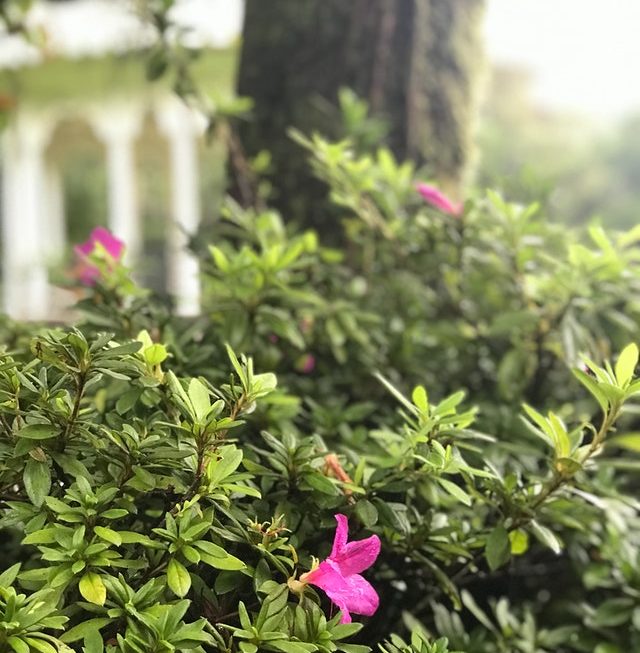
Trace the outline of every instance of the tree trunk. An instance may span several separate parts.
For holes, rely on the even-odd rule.
[[[429,172],[452,196],[459,194],[472,160],[472,130],[477,107],[478,78],[482,60],[480,26],[485,0],[247,0],[238,88],[239,94],[251,97],[255,103],[253,120],[239,126],[240,139],[249,157],[267,149],[273,155],[270,180],[276,191],[275,203],[287,217],[300,218],[302,210],[317,224],[308,198],[316,198],[319,186],[310,181],[304,153],[285,136],[287,128],[293,126],[308,134],[312,130],[338,137],[336,112],[327,109],[337,104],[338,89],[347,86],[369,102],[372,114],[386,119],[389,126],[388,144],[398,158],[409,158],[426,165]]]

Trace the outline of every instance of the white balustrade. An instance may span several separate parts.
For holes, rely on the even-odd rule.
[[[170,98],[158,108],[156,115],[159,128],[167,137],[169,144],[172,200],[172,209],[167,238],[168,271],[167,286],[175,298],[177,312],[182,315],[194,315],[200,312],[200,285],[198,260],[187,248],[189,237],[196,233],[201,219],[198,159],[198,138],[205,126],[200,116],[194,112],[176,98]]]
[[[48,227],[47,189],[45,167],[45,151],[51,132],[51,121],[45,116],[23,113],[5,132],[3,139],[3,193],[2,222],[3,246],[2,259],[4,298],[3,303],[5,311],[14,318],[25,319],[41,319],[47,316],[49,308],[49,294],[46,254],[46,242]]]
[[[141,129],[143,112],[137,104],[124,103],[108,105],[92,111],[90,121],[95,132],[105,145],[108,186],[108,210],[110,230],[126,244],[125,259],[129,265],[135,265],[142,250],[142,233],[138,201],[135,156],[135,141]]]
[[[41,115],[24,110],[18,112],[10,126],[1,135],[1,158],[2,297],[2,310],[17,319],[43,319],[51,315],[49,299],[52,295],[48,281],[47,266],[62,261],[67,247],[64,189],[59,168],[45,154],[57,121],[68,118],[67,107]],[[171,195],[170,219],[166,229],[167,267],[166,288],[174,295],[178,314],[193,315],[200,311],[200,285],[198,261],[187,248],[189,237],[197,233],[201,218],[198,153],[198,143],[205,126],[203,119],[173,96],[160,101],[154,110],[159,129],[168,142]],[[134,102],[118,102],[100,106],[76,107],[76,116],[88,121],[105,148],[108,194],[108,228],[126,243],[126,263],[134,267],[143,254],[143,234],[139,206],[136,166],[136,140],[142,129],[144,107]]]

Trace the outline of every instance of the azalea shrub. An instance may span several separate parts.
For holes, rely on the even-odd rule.
[[[637,434],[639,287],[637,243],[640,231],[611,235],[596,225],[581,233],[549,223],[534,206],[511,205],[494,192],[455,202],[384,148],[294,134],[327,189],[327,214],[333,217],[324,234],[296,226],[305,216],[281,216],[268,208],[268,195],[254,208],[226,201],[212,244],[199,243],[204,290],[202,315],[191,319],[175,315],[170,304],[137,285],[121,260],[126,245],[102,228],[77,247],[77,276],[84,289],[76,327],[0,324],[0,652],[166,653],[170,651],[404,653],[620,653],[640,646],[640,604]]]

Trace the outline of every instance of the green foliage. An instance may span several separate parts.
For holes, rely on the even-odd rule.
[[[637,401],[637,331],[639,326],[637,234],[575,233],[546,222],[535,207],[512,206],[495,193],[469,200],[461,218],[439,215],[414,193],[415,171],[385,150],[361,151],[348,141],[337,143],[295,135],[311,153],[313,169],[331,186],[333,202],[343,217],[342,246],[327,247],[313,231],[300,232],[273,211],[226,204],[217,240],[203,253],[204,312],[198,319],[177,318],[165,303],[107,271],[79,305],[84,316],[78,327],[58,330],[0,322],[0,653],[74,650],[88,653],[197,652],[365,653],[376,645],[385,653],[579,653],[636,650],[640,644],[638,552],[640,544]],[[322,592],[305,583],[303,574],[330,553],[337,512],[349,516],[353,539],[376,533],[383,551],[366,576],[381,597],[378,613],[361,624],[342,624]],[[359,108],[346,98],[345,105],[357,124]]]

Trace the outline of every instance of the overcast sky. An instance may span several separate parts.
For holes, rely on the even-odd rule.
[[[534,97],[546,106],[582,111],[596,118],[618,117],[627,112],[640,109],[640,0],[489,0],[486,25],[487,47],[493,61],[511,62],[529,68],[533,74]]]
[[[522,65],[533,73],[533,95],[543,106],[581,112],[595,118],[616,118],[627,112],[640,109],[640,0],[489,0],[485,30],[489,55],[492,61]],[[123,5],[112,0],[77,0],[47,8],[46,3],[37,2],[32,21],[44,25],[51,36],[51,45],[54,51],[75,55],[98,54],[110,46],[123,49],[140,40],[140,25],[133,15],[114,9]],[[241,28],[242,0],[178,0],[176,15],[184,24],[191,25],[202,42],[221,47],[227,45],[237,37]],[[26,52],[18,40],[0,36],[0,64],[18,60]]]

